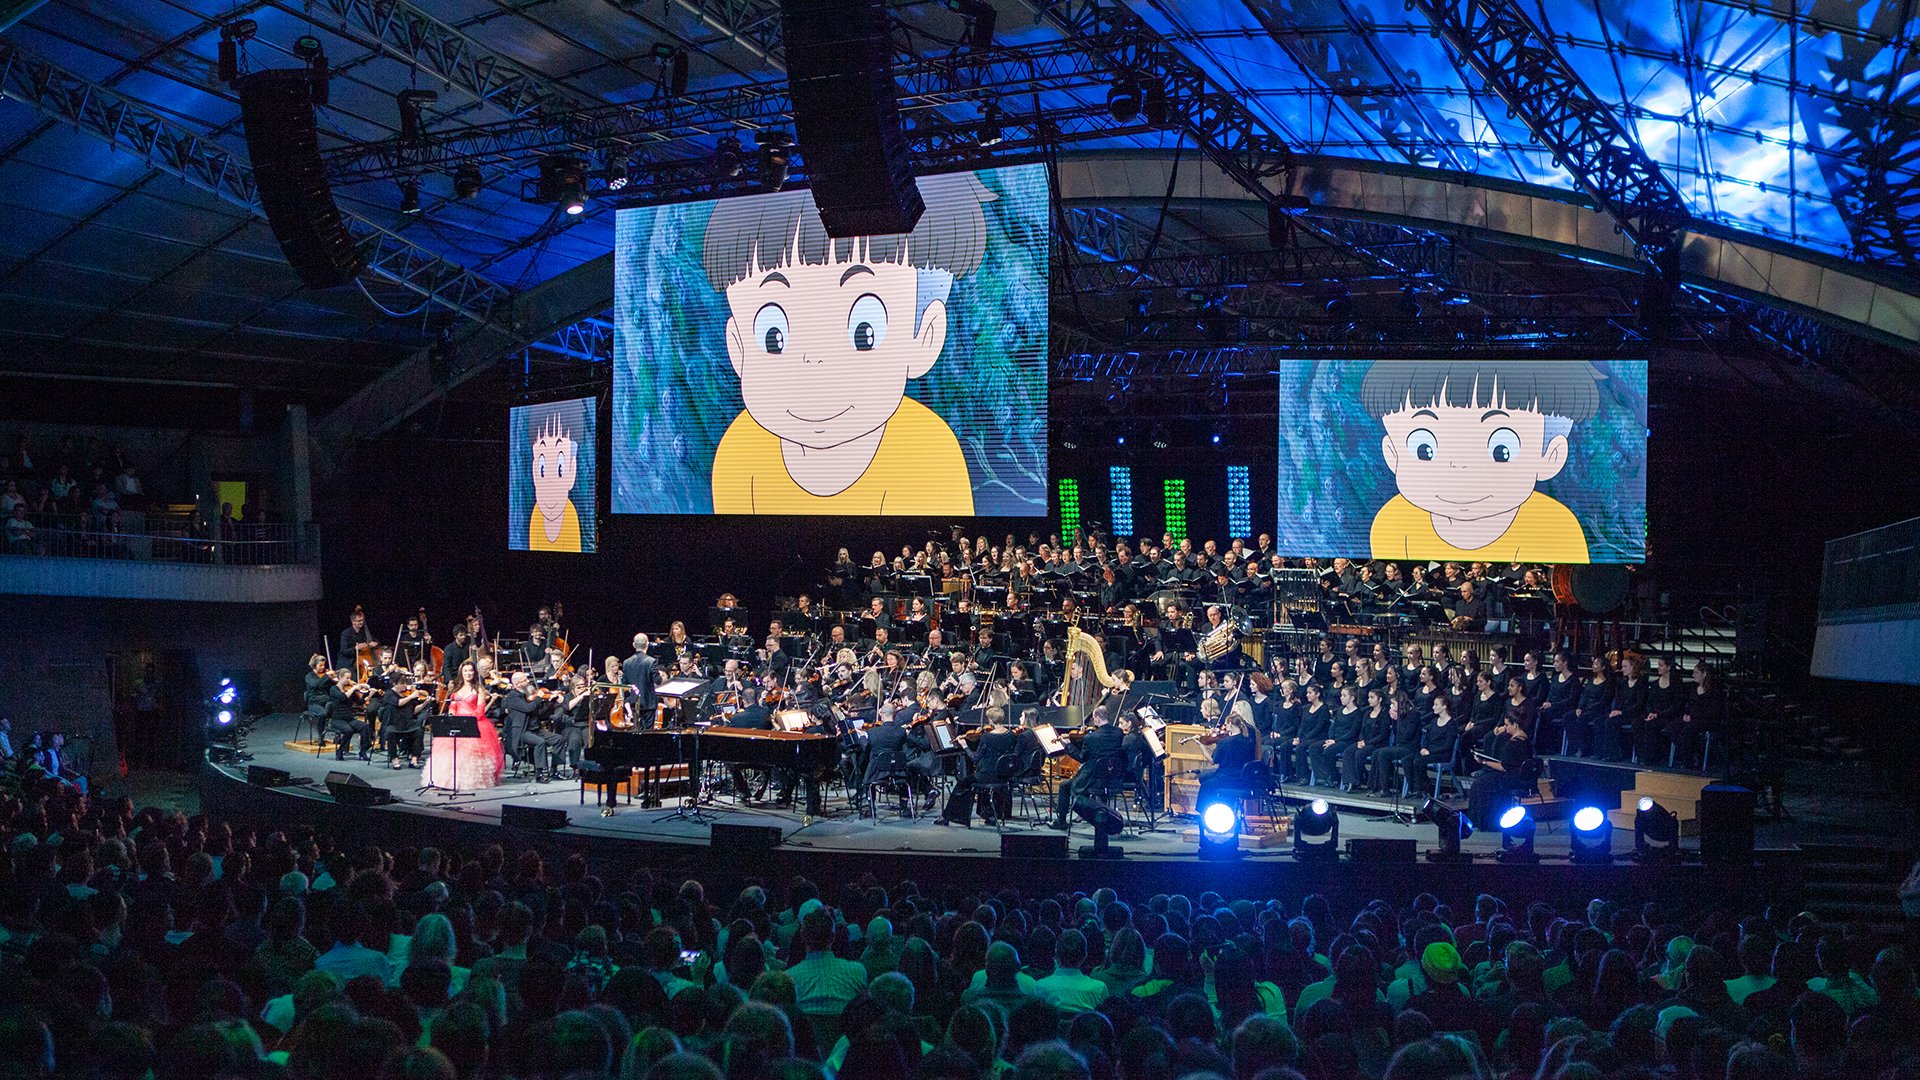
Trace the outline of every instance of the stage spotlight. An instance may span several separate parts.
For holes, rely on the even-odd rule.
[[[424,112],[426,107],[437,102],[438,94],[432,90],[408,89],[399,92],[396,97],[400,126],[400,136],[403,142],[416,143],[424,137]]]
[[[1634,859],[1644,859],[1678,856],[1679,823],[1677,816],[1648,797],[1641,797],[1637,805],[1634,826],[1635,836]]]
[[[728,135],[719,139],[716,145],[714,160],[715,173],[721,178],[736,178],[744,168],[745,156],[741,142],[736,136]]]
[[[1570,860],[1576,863],[1610,863],[1612,859],[1611,844],[1612,826],[1603,810],[1595,806],[1586,806],[1577,810],[1571,819],[1572,827],[1570,834]]]
[[[588,200],[586,163],[579,158],[567,156],[549,156],[540,161],[537,189],[537,200],[558,205],[570,216],[577,216],[584,212]]]
[[[627,187],[631,178],[629,168],[625,162],[616,160],[609,163],[606,169],[606,183],[609,192],[617,192]]]
[[[231,710],[223,708],[218,711],[216,715],[216,723],[222,726],[230,725],[233,721],[233,714]]]
[[[1215,445],[1221,444],[1222,438],[1220,433],[1216,431],[1210,435],[1210,442]]]
[[[1419,819],[1435,825],[1440,850],[1427,852],[1427,860],[1435,862],[1470,862],[1473,856],[1461,852],[1461,842],[1473,834],[1474,826],[1463,813],[1448,804],[1429,798],[1422,805],[1417,815]]]
[[[659,86],[662,92],[673,97],[681,97],[686,94],[689,80],[689,54],[684,50],[666,43],[656,43],[651,51],[659,64]]]
[[[783,133],[769,132],[761,135],[761,178],[763,187],[768,191],[775,192],[782,190],[790,177],[791,169],[791,139]]]
[[[1241,856],[1238,839],[1242,817],[1233,801],[1213,801],[1201,808],[1198,855],[1202,860],[1217,861],[1237,859]]]
[[[1338,817],[1325,799],[1316,798],[1310,804],[1297,810],[1293,819],[1294,857],[1300,861],[1336,861],[1338,857],[1339,830]]]
[[[455,196],[463,200],[473,198],[482,190],[484,182],[480,170],[474,165],[461,165],[454,171],[452,179]]]
[[[1116,445],[1124,446],[1127,440],[1125,435],[1118,435],[1116,438]]]
[[[1129,77],[1120,79],[1110,90],[1108,97],[1108,105],[1109,113],[1115,121],[1122,123],[1131,122],[1139,113],[1141,102],[1141,91],[1138,83]]]
[[[1156,422],[1152,427],[1150,433],[1150,442],[1155,449],[1164,450],[1170,448],[1171,438],[1167,424]]]
[[[1002,111],[996,103],[989,101],[982,107],[976,142],[980,148],[989,148],[1004,142],[1003,115]]]
[[[420,184],[418,178],[407,178],[401,182],[401,194],[400,213],[408,215],[418,215],[421,211],[419,198],[420,192]]]
[[[1537,863],[1539,858],[1534,849],[1536,823],[1524,806],[1514,805],[1504,810],[1496,821],[1502,837],[1499,860],[1504,863]]]

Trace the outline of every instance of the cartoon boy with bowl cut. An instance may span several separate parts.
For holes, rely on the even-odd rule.
[[[918,178],[926,211],[911,234],[834,239],[826,235],[810,192],[793,190],[718,203],[706,227],[702,258],[710,284],[725,295],[729,311],[723,339],[745,403],[716,448],[711,475],[715,514],[971,515],[975,503],[962,446],[944,419],[906,394],[907,381],[925,375],[940,358],[948,333],[947,300],[954,280],[979,269],[989,236],[983,207],[995,197],[971,172]]]

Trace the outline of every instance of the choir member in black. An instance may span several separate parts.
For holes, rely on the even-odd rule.
[[[1019,734],[1006,725],[1006,709],[997,706],[986,709],[984,726],[971,736],[973,745],[966,755],[967,766],[955,784],[937,823],[944,826],[956,824],[970,828],[976,800],[981,814],[988,826],[997,826],[1002,810],[990,796],[996,793],[982,786],[1005,783],[1018,773],[1021,767]]]
[[[1149,633],[1147,646],[1149,673],[1156,678],[1166,678],[1174,683],[1176,692],[1182,692],[1192,687],[1195,682],[1196,643],[1193,630],[1183,625],[1184,614],[1178,604],[1168,603],[1164,609],[1162,618],[1157,628]]]
[[[1404,648],[1403,660],[1400,666],[1402,682],[1409,686],[1416,685],[1421,668],[1426,666],[1423,648],[1417,644],[1409,644]]]
[[[1670,658],[1662,656],[1654,661],[1655,675],[1649,682],[1647,712],[1633,722],[1635,758],[1641,765],[1658,765],[1666,763],[1664,752],[1669,744],[1670,732],[1678,726],[1686,708],[1688,696],[1692,689],[1676,670]]]
[[[879,707],[879,723],[867,730],[868,760],[862,786],[868,789],[880,779],[904,780],[906,794],[902,798],[901,809],[903,816],[907,810],[906,799],[924,792],[930,800],[933,794],[930,784],[932,764],[927,741],[919,731],[905,726],[906,715],[897,702],[887,702]]]
[[[1621,680],[1617,683],[1613,706],[1603,727],[1601,756],[1607,760],[1619,760],[1632,748],[1622,743],[1623,736],[1629,739],[1634,725],[1649,713],[1650,688],[1645,676],[1644,659],[1637,653],[1626,653],[1621,660]]]
[[[401,665],[411,668],[414,661],[427,656],[432,642],[432,635],[424,629],[423,615],[416,613],[407,619],[398,636],[398,657]]]
[[[1324,687],[1331,683],[1335,667],[1340,663],[1331,638],[1323,635],[1320,640],[1317,654],[1312,663],[1312,679]]]
[[[1070,831],[1068,815],[1075,802],[1086,797],[1093,789],[1124,781],[1127,769],[1124,736],[1103,706],[1092,711],[1090,724],[1073,755],[1080,763],[1080,767],[1069,783],[1059,785],[1051,827],[1060,831]]]
[[[1700,736],[1719,731],[1724,715],[1724,698],[1714,684],[1711,672],[1704,662],[1697,661],[1692,670],[1692,684],[1685,696],[1683,708],[1679,718],[1667,732],[1675,763],[1684,768],[1691,768],[1695,755],[1701,749]],[[1701,770],[1706,771],[1708,762],[1701,760]]]
[[[1489,673],[1494,677],[1496,690],[1505,694],[1508,678],[1516,673],[1508,663],[1508,650],[1503,646],[1494,646],[1490,651],[1490,660],[1488,666]]]
[[[1270,703],[1267,742],[1269,749],[1270,767],[1278,776],[1282,783],[1289,782],[1298,774],[1295,768],[1295,750],[1305,704],[1301,695],[1299,682],[1291,678],[1281,680],[1277,699]]]
[[[1339,692],[1339,708],[1334,710],[1324,737],[1314,742],[1311,748],[1311,760],[1317,786],[1336,786],[1337,762],[1359,741],[1363,711],[1359,708],[1357,690],[1351,685],[1344,685]],[[1349,777],[1339,776],[1338,785],[1343,791],[1350,787]]]
[[[390,768],[398,769],[403,767],[419,768],[422,749],[422,734],[425,716],[433,707],[433,695],[429,692],[416,690],[412,673],[402,673],[391,680],[388,688],[383,692],[379,712],[381,740],[385,747]],[[407,759],[404,766],[399,757],[404,751]]]
[[[1247,766],[1258,759],[1257,742],[1249,730],[1244,711],[1237,706],[1225,719],[1220,729],[1221,735],[1211,748],[1211,767],[1198,773],[1198,803],[1203,806],[1223,792],[1244,792],[1250,789],[1246,774]]]
[[[1402,764],[1411,791],[1417,795],[1424,790],[1427,783],[1427,770],[1429,766],[1448,763],[1454,757],[1459,731],[1453,720],[1452,706],[1446,696],[1435,698],[1433,716],[1425,722],[1420,734],[1417,751]]]
[[[359,758],[364,762],[371,762],[372,726],[360,716],[361,703],[357,699],[359,693],[349,694],[341,685],[350,682],[351,670],[345,666],[335,670],[325,689],[328,704],[327,728],[336,734],[336,760],[345,760],[350,741],[355,734],[359,736]]]
[[[1574,667],[1571,653],[1563,649],[1554,651],[1552,673],[1548,676],[1545,697],[1541,704],[1535,734],[1537,744],[1546,746],[1570,745],[1570,726],[1580,695],[1581,681]]]
[[[628,713],[634,724],[643,728],[651,727],[656,711],[657,662],[648,654],[649,638],[643,633],[634,635],[632,642],[634,653],[622,663],[623,682],[628,686],[629,704]]]
[[[357,648],[362,645],[373,645],[373,638],[363,609],[357,605],[352,612],[349,627],[340,632],[337,656],[338,663],[351,669],[355,660]]]
[[[1384,685],[1375,685],[1366,691],[1366,708],[1361,711],[1357,736],[1352,744],[1344,748],[1340,764],[1341,787],[1343,791],[1354,791],[1360,787],[1364,765],[1374,751],[1385,744],[1389,736],[1391,721],[1386,703],[1387,691]]]
[[[1296,781],[1307,778],[1320,785],[1330,785],[1331,773],[1313,774],[1314,750],[1329,739],[1334,709],[1326,700],[1326,689],[1317,681],[1306,686],[1306,706],[1301,713],[1300,725],[1293,740],[1294,765],[1292,774]]]
[[[1537,710],[1543,707],[1546,702],[1553,672],[1543,665],[1542,657],[1539,651],[1530,649],[1523,654],[1522,665],[1526,694]]]
[[[597,706],[601,698],[594,693],[588,672],[580,671],[573,676],[567,695],[554,712],[560,727],[559,733],[564,741],[566,768],[569,775],[577,775],[589,743]],[[604,713],[598,718],[605,721]]]
[[[564,744],[564,737],[545,730],[545,723],[555,703],[551,700],[537,695],[530,679],[524,672],[515,672],[511,678],[509,691],[501,698],[505,717],[505,744],[518,759],[524,748],[527,760],[533,764],[537,782],[546,783],[551,771],[552,756],[557,746]]]
[[[464,622],[455,627],[453,642],[443,649],[443,664],[439,674],[443,682],[452,683],[462,663],[473,657],[473,652],[468,629]]]
[[[1440,695],[1430,694],[1423,705],[1416,699],[1400,695],[1388,701],[1389,735],[1371,750],[1370,788],[1374,794],[1385,796],[1396,793],[1393,786],[1398,772],[1405,772],[1408,762],[1419,751],[1422,731],[1432,712],[1432,703]],[[1422,667],[1423,674],[1431,682],[1431,667]]]
[[[1598,752],[1602,732],[1613,707],[1615,687],[1604,655],[1596,654],[1590,659],[1590,671],[1581,681],[1572,717],[1569,723],[1567,740],[1569,753],[1578,756],[1591,756]]]
[[[1259,738],[1266,739],[1272,728],[1273,682],[1264,672],[1254,671],[1246,677],[1245,689],[1252,716],[1252,726]]]
[[[1521,723],[1517,714],[1509,713],[1502,721],[1490,740],[1484,757],[1479,758],[1469,797],[1469,820],[1478,828],[1490,828],[1501,810],[1533,787],[1534,775],[1529,766],[1534,752],[1528,728]]]
[[[1507,699],[1500,691],[1491,672],[1483,670],[1472,676],[1475,692],[1466,721],[1458,732],[1459,745],[1455,767],[1464,774],[1471,769],[1471,751],[1479,747],[1499,725],[1507,705]]]

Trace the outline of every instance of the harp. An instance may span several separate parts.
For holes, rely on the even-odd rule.
[[[1069,626],[1065,662],[1065,676],[1055,699],[1058,704],[1092,704],[1104,690],[1116,688],[1120,682],[1109,673],[1105,663],[1103,648],[1099,639],[1075,626]],[[1082,702],[1071,702],[1074,660],[1076,656],[1085,656],[1091,679],[1089,700]]]

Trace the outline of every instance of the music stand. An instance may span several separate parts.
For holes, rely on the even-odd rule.
[[[687,768],[687,781],[680,806],[673,811],[656,817],[653,821],[685,821],[697,823],[711,823],[715,818],[702,812],[699,805],[699,773],[701,761],[698,744],[701,728],[693,727],[682,732],[673,740],[676,752],[676,764],[684,764]],[[692,746],[691,754],[687,752],[687,746]]]
[[[426,774],[428,782],[415,789],[416,795],[431,792],[451,799],[473,794],[458,788],[459,775],[458,768],[460,746],[465,742],[479,739],[478,719],[460,714],[438,714],[429,719],[428,728],[430,740],[452,739],[452,763],[449,772],[453,783],[452,787],[442,787],[431,782],[434,771],[430,763]],[[430,753],[433,745],[431,740],[429,746]]]

